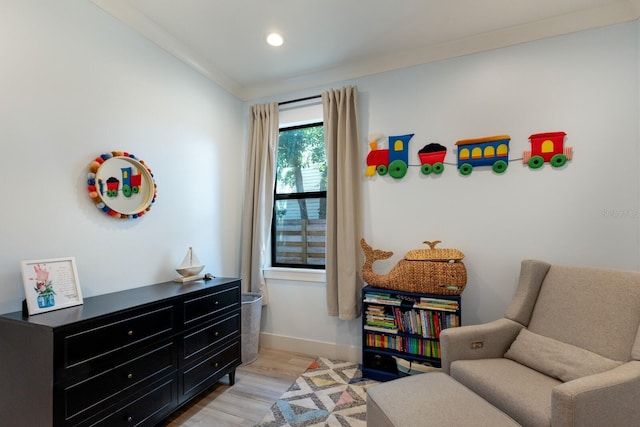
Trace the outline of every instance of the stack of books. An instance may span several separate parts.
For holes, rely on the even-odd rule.
[[[391,314],[386,312],[384,306],[380,305],[368,305],[365,314],[365,322],[364,329],[374,331],[392,333],[397,333],[398,329],[396,325],[394,316]]]

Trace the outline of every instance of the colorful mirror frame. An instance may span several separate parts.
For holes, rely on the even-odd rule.
[[[138,159],[131,153],[116,151],[100,155],[90,164],[87,183],[90,197],[98,209],[112,217],[123,219],[139,218],[151,209],[151,205],[155,202],[157,187],[151,171],[142,160]]]

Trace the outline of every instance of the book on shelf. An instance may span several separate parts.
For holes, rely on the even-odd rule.
[[[420,301],[413,305],[416,308],[420,308],[436,310],[449,311],[454,312],[459,310],[459,305],[457,301],[437,298],[425,297],[420,297]]]
[[[399,331],[398,330],[397,328],[391,328],[380,326],[376,326],[368,324],[364,325],[365,330],[380,332],[385,333],[391,333],[395,334]]]
[[[429,297],[420,297],[419,303],[423,303],[428,304],[428,303],[437,305],[458,306],[458,302],[454,300],[445,299]]]
[[[366,292],[365,295],[364,302],[369,303],[376,303],[388,305],[401,305],[401,300],[398,298],[392,297],[391,294],[381,293],[377,293]]]

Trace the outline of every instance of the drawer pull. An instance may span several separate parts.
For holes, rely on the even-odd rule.
[[[129,330],[127,333],[128,336],[133,336],[134,333],[133,330]]]
[[[219,367],[219,363],[217,362],[216,361],[213,365],[214,368],[218,368]]]
[[[130,372],[127,376],[127,379],[131,379],[133,378],[133,374],[131,373]]]
[[[219,336],[219,332],[217,330],[214,334],[215,337],[218,337]]]
[[[217,305],[215,306],[219,305],[219,301],[217,300],[216,300],[214,301],[214,305]]]
[[[128,418],[127,416],[127,421],[128,423],[132,423],[133,421],[133,419],[130,415]]]

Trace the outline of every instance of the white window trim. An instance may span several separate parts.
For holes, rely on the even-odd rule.
[[[326,283],[326,273],[324,269],[311,269],[297,268],[275,267],[268,267],[263,270],[263,272],[265,279],[289,280],[294,281],[315,282],[322,283]]]

